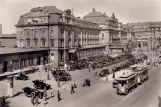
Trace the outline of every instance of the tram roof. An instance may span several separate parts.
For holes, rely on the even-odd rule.
[[[132,72],[128,72],[130,73],[127,73],[119,77],[117,80],[127,80],[136,75],[136,73]]]

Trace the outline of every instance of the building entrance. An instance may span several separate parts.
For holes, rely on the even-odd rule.
[[[8,68],[7,70],[8,61],[4,61],[3,72],[7,72]]]

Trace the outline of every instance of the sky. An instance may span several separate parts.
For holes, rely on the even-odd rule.
[[[3,33],[6,34],[12,33],[16,33],[16,29],[15,24],[18,22],[19,16],[28,12],[33,8],[35,7],[50,6],[55,6],[60,9],[63,10],[68,9],[72,9],[73,7],[73,12],[76,17],[80,16],[81,17],[85,16],[87,14],[93,10],[94,7],[96,11],[99,11],[103,13],[104,13],[105,11],[106,15],[111,16],[114,11],[116,18],[118,18],[119,22],[126,23],[133,22],[137,22],[156,21],[161,21],[161,11],[160,13],[161,7],[161,0],[0,0],[0,24],[2,24],[3,28]]]

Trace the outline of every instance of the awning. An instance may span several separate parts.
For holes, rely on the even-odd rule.
[[[75,53],[76,51],[76,49],[72,49],[67,52],[69,53]]]

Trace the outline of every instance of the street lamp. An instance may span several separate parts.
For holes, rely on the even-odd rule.
[[[47,62],[48,63],[47,67],[45,67],[47,74],[47,80],[50,80],[49,76],[49,72],[50,66],[49,65],[50,61],[49,57],[50,53],[50,51],[48,51],[48,55]]]

